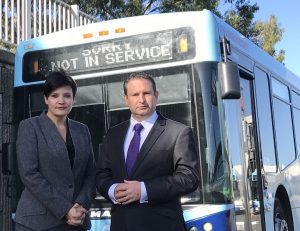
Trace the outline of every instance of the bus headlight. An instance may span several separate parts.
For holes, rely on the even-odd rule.
[[[213,229],[213,225],[210,223],[208,222],[203,225],[203,230],[206,231],[212,231]]]
[[[198,228],[194,227],[193,227],[188,230],[190,231],[199,231]]]

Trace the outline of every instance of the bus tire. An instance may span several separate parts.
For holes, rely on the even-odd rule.
[[[291,212],[289,211],[285,211],[279,199],[277,198],[275,198],[274,209],[274,230],[277,231],[294,231],[291,217]]]

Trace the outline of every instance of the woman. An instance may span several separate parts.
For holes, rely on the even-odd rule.
[[[77,88],[73,79],[62,72],[53,72],[47,77],[44,87],[44,98],[48,108],[48,112],[44,112],[39,116],[30,118],[22,121],[19,125],[17,143],[17,153],[19,172],[23,183],[25,187],[22,193],[16,212],[16,231],[31,231],[36,230],[59,231],[66,231],[64,230],[77,231],[86,230],[90,228],[90,223],[88,215],[88,211],[94,192],[94,160],[90,134],[87,126],[70,119],[67,117],[72,108]]]

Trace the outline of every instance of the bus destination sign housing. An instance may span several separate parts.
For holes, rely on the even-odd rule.
[[[49,72],[62,69],[72,76],[78,75],[84,73],[90,73],[94,71],[105,70],[120,69],[133,66],[148,65],[167,62],[191,59],[195,56],[195,50],[194,33],[192,29],[184,27],[172,30],[168,30],[143,34],[111,40],[88,43],[72,46],[63,47],[45,50],[33,51],[26,53],[23,60],[23,81],[27,83],[44,80]]]

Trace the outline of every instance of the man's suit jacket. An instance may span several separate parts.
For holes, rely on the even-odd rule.
[[[144,181],[148,197],[148,203],[134,203],[126,206],[118,204],[113,204],[111,212],[112,220],[111,227],[111,231],[166,231],[181,231],[185,229],[180,201],[180,197],[195,190],[198,186],[199,180],[199,158],[195,146],[192,133],[191,128],[180,123],[165,118],[159,114],[159,116],[142,146],[140,152],[134,165],[130,176],[128,176],[125,163],[124,152],[124,144],[125,138],[130,122],[129,120],[110,129],[106,135],[103,145],[103,151],[100,155],[97,165],[96,182],[97,188],[104,197],[109,200],[108,191],[112,184],[123,182],[124,179],[131,180]]]
[[[17,153],[19,172],[23,183],[25,187],[23,191],[17,207],[16,216],[16,222],[35,230],[43,230],[66,223],[64,217],[68,212],[75,202],[79,203],[88,210],[94,193],[94,183],[95,177],[94,160],[90,134],[87,126],[75,121],[68,119],[69,130],[74,144],[75,154],[73,168],[71,168],[69,157],[65,142],[59,133],[54,123],[49,119],[44,112],[39,116],[24,120],[19,124],[17,143]],[[86,228],[90,228],[90,222],[87,215],[82,227]]]

